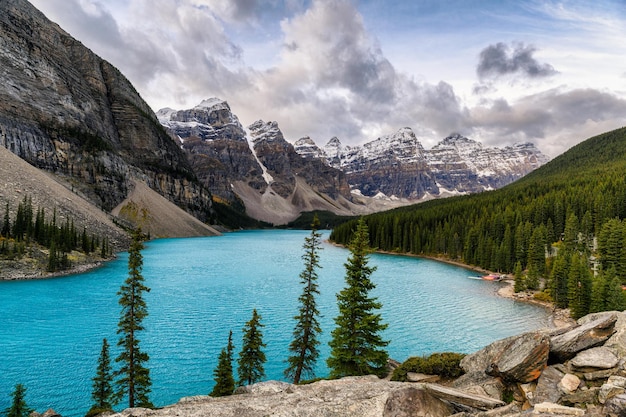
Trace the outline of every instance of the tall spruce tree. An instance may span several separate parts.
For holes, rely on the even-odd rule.
[[[572,318],[577,319],[589,313],[591,301],[592,284],[590,271],[583,255],[576,252],[572,254],[570,264],[568,282],[568,298],[570,311]]]
[[[561,249],[554,260],[550,278],[550,285],[551,297],[558,308],[567,308],[569,302],[568,297],[568,273],[569,267],[568,263],[570,255],[563,249]]]
[[[232,363],[233,358],[232,356],[234,348],[232,340],[232,329],[229,333],[227,347],[222,350],[219,356],[217,366],[213,373],[216,384],[209,395],[215,397],[225,396],[230,395],[234,392],[235,386]]]
[[[33,410],[29,408],[25,400],[26,388],[21,384],[16,384],[15,388],[12,394],[12,402],[10,407],[5,410],[6,417],[28,417]]]
[[[92,399],[94,402],[91,408],[87,414],[87,416],[93,416],[108,411],[112,410],[113,396],[113,375],[110,361],[109,346],[107,339],[105,337],[102,342],[102,346],[100,355],[98,359],[96,375],[93,379],[93,384]]]
[[[368,266],[368,256],[370,251],[368,229],[364,220],[360,219],[353,239],[349,247],[351,254],[346,264],[346,287],[337,294],[339,314],[335,319],[336,327],[332,332],[332,339],[329,343],[331,350],[327,363],[331,371],[329,376],[334,377],[374,374],[381,376],[385,373],[389,353],[383,348],[388,345],[389,341],[384,341],[380,333],[386,328],[388,324],[383,324],[381,315],[377,311],[383,306],[375,297],[370,297],[369,292],[375,288],[375,284],[369,279],[371,275],[377,268]]]
[[[5,212],[3,219],[2,227],[0,231],[0,235],[5,236],[3,237],[9,238],[10,236],[11,229],[10,222],[9,203],[7,201],[6,205]]]
[[[265,345],[262,341],[262,334],[261,327],[265,327],[261,322],[261,317],[254,308],[251,320],[246,323],[243,329],[243,337],[242,348],[239,354],[238,362],[238,367],[239,385],[249,385],[260,381],[265,376],[264,365],[266,361],[266,356],[262,349]]]
[[[522,267],[520,261],[517,261],[515,265],[514,272],[514,292],[517,293],[522,291],[526,289]]]
[[[144,279],[142,275],[143,259],[141,251],[144,247],[142,229],[138,229],[133,234],[129,252],[129,258],[128,263],[129,275],[118,293],[120,297],[119,302],[122,308],[117,333],[121,335],[117,345],[122,349],[115,361],[122,364],[116,374],[117,391],[115,397],[117,402],[127,395],[129,407],[142,407],[149,408],[153,407],[148,396],[151,390],[151,381],[148,368],[145,366],[149,359],[149,355],[140,349],[139,333],[145,329],[142,323],[149,313],[143,295],[151,290],[144,284]]]
[[[296,322],[293,333],[294,338],[290,344],[289,350],[292,354],[287,360],[288,366],[284,373],[286,378],[291,379],[294,384],[298,384],[303,376],[313,377],[315,364],[319,356],[319,341],[317,337],[322,331],[318,318],[320,314],[317,306],[316,297],[319,293],[317,281],[318,277],[317,269],[322,267],[319,264],[319,254],[321,242],[321,234],[318,230],[319,222],[317,215],[314,216],[310,237],[306,237],[303,245],[304,253],[302,257],[305,266],[300,275],[300,282],[303,286],[303,291],[298,300],[300,304],[299,312],[294,318]]]

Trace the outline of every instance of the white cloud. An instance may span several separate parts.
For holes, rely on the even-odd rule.
[[[457,1],[458,17],[445,14],[402,16],[396,12],[414,13],[418,4],[407,2],[403,8],[390,8],[383,1],[319,0],[131,0],[32,0],[33,4],[93,50],[122,70],[155,111],[162,107],[188,108],[213,95],[227,100],[244,125],[259,119],[276,120],[289,141],[308,135],[321,144],[336,135],[345,143],[364,142],[406,126],[412,127],[427,148],[455,130],[495,146],[531,139],[552,156],[591,133],[624,125],[625,66],[619,64],[626,53],[624,16],[605,8],[576,1],[524,3],[524,7],[513,7],[518,15],[505,16],[500,2],[497,14],[489,8],[474,10]],[[552,74],[548,77],[525,77],[512,83],[501,77],[486,77],[501,74]],[[394,58],[406,50],[399,65],[384,53],[392,39]],[[398,31],[395,36],[369,32],[373,26]],[[475,69],[483,63],[483,84],[479,84]],[[357,7],[367,6],[369,22]],[[481,51],[497,52],[493,55],[481,57]],[[458,25],[458,21],[469,22],[475,26]],[[519,22],[512,33],[511,21]]]

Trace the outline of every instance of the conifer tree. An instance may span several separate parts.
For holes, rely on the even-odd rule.
[[[49,248],[49,253],[47,269],[50,272],[54,272],[58,270],[59,266],[58,251],[57,253],[56,245],[54,241],[52,241]]]
[[[589,313],[591,301],[591,279],[590,272],[583,257],[578,253],[575,252],[571,257],[569,273],[568,288],[568,296],[570,312],[572,318],[577,319]]]
[[[9,203],[7,201],[6,205],[5,212],[3,219],[2,229],[0,231],[0,235],[5,236],[3,237],[9,238],[10,236],[11,229],[10,222]]]
[[[351,254],[346,264],[346,287],[337,294],[339,314],[335,319],[336,327],[332,332],[332,338],[329,343],[331,350],[327,363],[331,371],[330,376],[334,378],[353,375],[361,375],[374,374],[382,376],[386,370],[388,354],[384,348],[389,342],[382,339],[381,333],[388,325],[382,323],[382,316],[377,312],[383,305],[368,294],[376,287],[369,277],[377,268],[368,266],[368,255],[370,251],[368,228],[362,217],[358,222],[356,231],[349,247]]]
[[[320,313],[317,307],[316,297],[319,293],[317,281],[318,277],[317,269],[322,267],[319,264],[319,254],[322,234],[318,232],[319,222],[317,215],[314,216],[311,235],[305,239],[303,246],[304,252],[302,257],[305,267],[300,276],[300,282],[303,286],[303,291],[299,298],[300,308],[298,314],[294,317],[296,324],[293,333],[294,338],[288,348],[292,354],[287,361],[289,365],[284,372],[286,378],[291,379],[294,384],[298,384],[302,376],[313,377],[315,364],[319,356],[319,342],[317,337],[322,331],[318,318]]]
[[[232,341],[232,332],[230,330],[227,347],[222,350],[219,356],[217,367],[214,371],[214,375],[216,384],[209,395],[215,397],[231,395],[234,391],[235,387],[235,383],[233,373],[232,362],[233,358],[232,355],[234,347]]]
[[[266,358],[262,348],[266,346],[262,341],[262,336],[261,327],[265,326],[260,322],[261,317],[254,308],[251,320],[246,323],[243,329],[243,337],[242,348],[239,354],[238,362],[238,367],[239,385],[249,385],[260,381],[265,376],[264,365]]]
[[[562,308],[566,308],[569,302],[568,297],[568,256],[564,250],[560,250],[555,259],[550,277],[550,289],[552,298],[557,307]]]
[[[534,228],[529,242],[528,255],[528,264],[532,265],[538,276],[544,276],[545,274],[546,259],[545,255],[546,239],[546,233],[544,225]]]
[[[623,311],[626,307],[626,302],[623,289],[619,278],[614,274],[606,284],[606,302],[603,310],[610,311]]]
[[[517,293],[522,291],[526,289],[522,267],[520,261],[517,261],[515,265],[514,272],[514,292]]]
[[[101,352],[98,361],[96,375],[93,379],[93,384],[92,399],[94,402],[91,408],[87,414],[87,416],[91,416],[99,414],[103,412],[112,410],[113,386],[113,375],[110,361],[109,346],[107,339],[103,338]]]
[[[26,388],[21,384],[16,384],[15,388],[12,394],[12,402],[10,407],[5,410],[6,417],[28,417],[33,410],[29,408],[25,400]]]
[[[122,308],[117,333],[121,335],[117,345],[122,349],[115,361],[121,364],[119,371],[115,372],[117,389],[115,396],[117,402],[127,395],[129,407],[142,407],[151,408],[152,406],[148,396],[151,390],[151,381],[148,368],[144,365],[149,361],[149,355],[140,349],[139,333],[145,329],[142,322],[149,313],[142,293],[151,291],[144,283],[144,278],[141,273],[143,266],[143,258],[140,251],[145,247],[142,242],[143,236],[140,228],[133,233],[128,262],[129,275],[118,293],[120,297],[119,302]]]
[[[570,253],[578,248],[579,241],[578,237],[579,233],[579,224],[578,217],[572,212],[567,218],[565,225],[563,241],[564,249],[569,253]]]
[[[536,264],[529,261],[528,266],[527,274],[525,280],[527,288],[531,290],[538,290],[540,285],[539,277]]]
[[[101,246],[101,250],[100,257],[104,259],[107,258],[108,254],[108,238],[105,236],[102,241]]]

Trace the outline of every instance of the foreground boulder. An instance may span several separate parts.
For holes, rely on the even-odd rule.
[[[587,322],[583,321],[583,324],[563,334],[552,337],[551,341],[550,354],[556,361],[564,361],[572,358],[579,352],[597,346],[601,345],[611,337],[615,331],[615,324],[617,320],[617,314],[604,314],[595,320]]]
[[[530,333],[515,338],[505,345],[503,350],[494,358],[485,370],[486,375],[502,378],[506,382],[515,382],[524,383],[533,381],[538,379],[542,371],[546,367],[550,350],[550,342],[548,337],[540,333]]]

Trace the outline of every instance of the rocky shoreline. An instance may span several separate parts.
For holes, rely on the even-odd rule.
[[[35,259],[26,257],[19,260],[0,260],[0,281],[36,280],[45,279],[84,273],[99,268],[107,262],[115,259],[115,257],[107,259],[97,259],[93,257],[88,257],[75,261],[71,268],[62,271],[52,272],[48,272],[43,269],[41,263]]]

